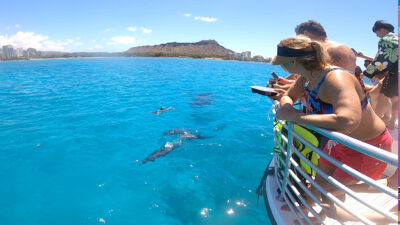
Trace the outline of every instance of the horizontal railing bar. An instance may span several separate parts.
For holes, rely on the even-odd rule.
[[[333,164],[339,168],[350,174],[354,175],[356,178],[372,186],[378,190],[382,191],[387,194],[394,198],[397,198],[397,192],[394,190],[382,184],[377,182],[369,177],[350,167],[349,166],[338,161],[329,156],[318,148],[313,145],[295,132],[292,134],[304,144],[310,148],[322,157],[326,159]],[[283,146],[278,142],[279,146],[282,150]],[[285,142],[285,136],[283,135],[281,137]],[[280,131],[276,128],[273,129],[278,131]]]
[[[292,158],[291,157],[291,162],[295,168],[296,169],[308,180],[312,179],[309,175],[305,173],[298,163]],[[317,205],[321,207],[321,209],[327,213],[327,212],[326,208],[321,206],[321,201],[314,196],[308,189],[308,188],[304,189],[303,189],[314,201]],[[304,185],[300,185],[300,187],[305,188]],[[340,224],[344,224],[340,221],[336,221],[339,222]],[[293,177],[298,179],[297,175],[296,177]],[[293,172],[291,169],[290,171],[293,173]]]
[[[349,188],[348,188],[344,185],[332,177],[326,174],[316,166],[309,161],[306,157],[299,152],[296,148],[292,147],[292,151],[304,161],[311,167],[322,177],[330,183],[332,184],[344,192],[371,209],[383,215],[388,218],[392,219],[393,221],[397,221],[397,217],[372,205],[358,196],[357,195],[356,193]]]
[[[289,141],[276,126],[276,121],[280,122],[283,128],[288,129],[288,136],[292,139],[296,137],[315,152],[326,159],[337,167],[345,171],[356,178],[396,199],[397,199],[397,192],[377,182],[347,165],[342,163],[331,157],[314,146],[295,132],[294,133],[293,125],[290,127],[291,122],[289,122],[289,126],[282,121],[276,118],[276,107],[279,104],[274,104],[272,110],[274,114],[274,129],[275,133],[274,137],[275,143],[278,143],[282,153],[282,156],[286,154],[286,166],[292,164],[314,187],[340,207],[356,218],[367,224],[372,224],[373,222],[358,213],[353,211],[347,206],[333,195],[327,192],[312,179],[309,175],[305,173],[299,165],[292,159],[291,154],[286,153],[294,151],[296,155],[297,155],[326,180],[330,183],[346,193],[356,200],[375,211],[392,220],[397,222],[397,218],[388,212],[372,205],[362,199],[352,190],[348,188],[332,177],[325,174],[316,166],[312,163],[293,146],[293,140]],[[313,126],[306,125],[304,126],[323,135],[332,140],[345,145],[361,153],[377,159],[384,162],[398,167],[397,155],[387,151],[363,142],[338,132],[327,130],[322,128],[318,128]],[[285,174],[289,174],[300,187],[302,189],[320,206],[320,201],[315,201],[316,197],[303,185],[298,181],[302,182],[292,170],[285,167]],[[286,190],[293,189],[295,195],[300,190],[295,187],[291,180],[287,181],[288,185],[281,187],[286,191],[280,190],[293,195]],[[284,150],[283,146],[277,141],[277,136],[287,143],[290,148]],[[276,152],[277,162],[283,161]],[[304,203],[304,199],[300,194],[299,200]],[[291,197],[298,205],[298,202],[291,196]],[[308,204],[304,204],[309,211]],[[327,208],[323,207],[322,208],[325,212]],[[288,197],[284,195],[286,202]],[[289,179],[286,175],[284,178]],[[313,211],[310,211],[314,216]],[[278,175],[276,175],[278,180]]]
[[[306,225],[303,223],[303,221],[297,214],[291,203],[288,203],[289,201],[287,196],[285,194],[284,199],[286,203],[287,203],[292,212],[295,216],[296,220],[302,225]]]
[[[297,165],[297,168],[295,165],[295,167],[314,187],[324,195],[328,197],[331,200],[342,208],[350,214],[356,218],[368,224],[374,224],[374,223],[363,216],[356,212],[354,212],[341,202],[341,201],[331,194],[327,192],[317,183],[306,173]],[[294,161],[292,158],[291,161]]]
[[[359,152],[370,156],[377,159],[398,167],[398,156],[392,153],[366,143],[348,136],[344,134],[338,132],[326,130],[326,129],[314,127],[315,126],[305,125],[307,127],[318,132],[319,133],[335,141],[345,145]]]
[[[364,142],[348,136],[339,132],[333,131],[304,124],[307,127],[315,131],[328,138],[338,142],[347,146],[359,152],[370,156],[377,159],[398,167],[398,156],[390,152],[381,149],[375,146],[373,146]],[[286,124],[281,120],[276,119],[283,125],[283,127],[287,129]],[[276,115],[275,105],[272,112]]]
[[[326,224],[322,221],[324,221],[319,215],[304,199],[294,185],[290,182],[288,182],[288,186],[295,192],[297,197],[299,198],[301,202],[311,213],[317,220],[323,224]],[[289,174],[290,177],[291,172],[293,173],[290,169]]]
[[[278,132],[278,133],[287,145],[288,141],[287,137],[282,134],[281,131],[278,130],[280,129],[274,128],[274,131]]]
[[[319,155],[319,156],[324,158],[330,162],[337,167],[348,173],[358,179],[370,185],[394,198],[398,199],[398,193],[394,190],[382,184],[377,182],[371,178],[363,174],[347,165],[342,163],[326,154],[318,148],[312,145],[306,140],[299,135],[293,131],[293,135],[303,143],[306,145]]]
[[[295,200],[292,194],[288,191],[286,186],[280,185],[285,188],[284,189],[282,192],[282,193],[286,193],[288,195],[283,195],[283,197],[288,205],[293,203],[294,207],[295,206],[298,211],[308,223],[312,225],[313,224],[311,220],[309,218],[304,212],[301,208],[300,205],[297,200]],[[296,219],[303,224],[301,219],[298,216]],[[292,201],[294,202],[290,202],[290,199],[294,200]],[[296,215],[298,214],[296,213],[295,213]]]
[[[289,179],[288,183],[291,189],[296,193],[296,196],[298,196],[300,200],[303,204],[320,222],[324,223],[322,218],[319,215],[307,202],[301,195],[297,189],[292,183]],[[303,184],[300,180],[294,173],[290,168],[289,170],[289,175],[292,175],[296,182],[302,189],[303,190],[316,202],[320,205],[320,201],[315,198]],[[298,193],[300,194],[297,195],[297,192]]]

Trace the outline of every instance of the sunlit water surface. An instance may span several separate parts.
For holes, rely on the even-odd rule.
[[[265,97],[250,92],[250,85],[265,85],[272,69],[284,75],[282,70],[264,63],[164,58],[99,58],[0,62],[0,224],[10,225],[31,224],[119,224],[270,224],[262,198],[257,207],[255,190],[270,158],[273,143],[272,126],[266,115],[272,103]],[[141,163],[145,158],[158,149],[177,144],[181,145],[165,156],[145,164]],[[208,138],[186,140],[180,135],[162,135],[173,128],[187,130],[192,134]],[[176,109],[158,115],[150,113],[162,107]]]

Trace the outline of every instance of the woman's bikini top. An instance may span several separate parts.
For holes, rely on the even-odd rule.
[[[320,99],[319,98],[317,94],[319,89],[324,81],[328,73],[334,70],[343,70],[349,72],[350,74],[354,74],[353,73],[347,70],[340,68],[335,68],[331,69],[326,72],[321,80],[315,88],[315,89],[310,91],[306,86],[305,90],[306,110],[308,113],[315,114],[330,114],[334,112],[334,110],[332,104],[331,104],[324,102]],[[368,98],[366,93],[364,84],[362,80],[358,79],[364,91],[365,97],[361,102],[361,109],[365,109],[368,103]]]

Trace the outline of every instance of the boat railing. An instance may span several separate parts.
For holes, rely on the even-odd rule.
[[[381,183],[372,179],[349,166],[331,157],[305,139],[300,135],[294,131],[294,124],[290,122],[286,123],[276,118],[276,109],[280,106],[276,101],[272,110],[274,114],[274,130],[275,144],[280,148],[280,153],[275,152],[276,165],[282,166],[275,166],[275,174],[280,191],[280,197],[288,206],[297,220],[301,224],[314,224],[307,215],[309,211],[320,223],[325,224],[323,219],[320,215],[321,211],[325,211],[325,214],[329,214],[328,210],[320,204],[322,203],[312,192],[310,186],[314,188],[333,202],[344,211],[356,218],[360,222],[367,224],[376,224],[363,214],[354,209],[340,200],[334,195],[324,190],[324,188],[314,180],[314,176],[305,172],[299,164],[291,155],[296,154],[300,160],[305,163],[315,171],[319,175],[328,182],[352,198],[360,204],[379,214],[388,220],[397,223],[397,217],[387,209],[384,209],[378,205],[369,201],[336,179],[326,174],[322,171],[301,153],[297,149],[293,144],[294,137],[313,151],[337,167],[351,175],[360,181],[374,188],[376,192],[383,194],[397,201],[397,191],[392,189]],[[338,132],[328,130],[311,126],[304,126],[326,137],[330,140],[340,143],[362,153],[398,168],[398,162],[397,155],[355,139]],[[278,122],[288,131],[286,136],[275,126]],[[308,186],[296,175],[295,171],[299,172],[303,178],[307,179]],[[319,205],[320,213],[315,209],[314,204]],[[280,137],[281,141],[276,137]],[[304,206],[307,210],[301,207]]]

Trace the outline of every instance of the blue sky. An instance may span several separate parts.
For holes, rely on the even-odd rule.
[[[281,39],[294,35],[294,27],[302,22],[313,19],[321,23],[325,28],[330,39],[347,45],[372,57],[376,52],[378,39],[371,30],[373,23],[380,18],[394,24],[397,32],[397,6],[398,2],[393,0],[380,1],[364,0],[343,0],[329,1],[325,0],[283,1],[264,1],[240,0],[208,1],[159,0],[155,1],[115,0],[78,1],[74,0],[60,0],[56,1],[44,0],[39,1],[7,0],[2,0],[3,5],[0,15],[0,45],[9,44],[25,48],[29,46],[44,50],[79,51],[105,51],[110,52],[123,51],[135,46],[159,44],[169,42],[194,42],[207,39],[214,39],[225,47],[237,52],[250,50],[253,55],[273,56],[276,52],[276,45]]]

